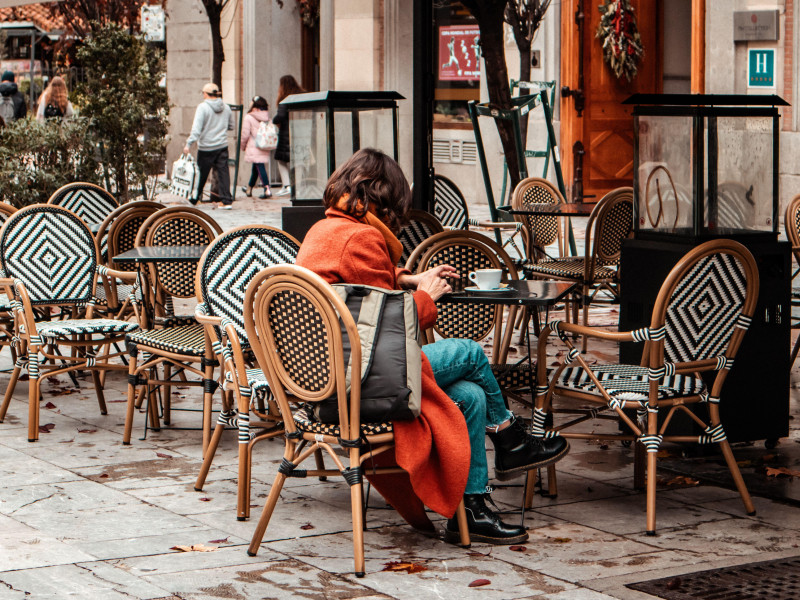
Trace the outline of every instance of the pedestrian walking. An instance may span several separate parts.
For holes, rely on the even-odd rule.
[[[291,186],[289,170],[290,152],[290,142],[288,108],[280,104],[282,100],[293,94],[305,93],[305,91],[292,75],[284,75],[279,81],[277,104],[277,112],[273,119],[273,123],[279,127],[278,145],[274,153],[282,183],[282,189],[276,194],[280,196],[291,194]]]
[[[252,163],[251,176],[247,187],[241,187],[247,197],[252,196],[252,190],[260,177],[264,192],[258,197],[262,199],[271,197],[270,183],[267,169],[269,164],[271,151],[260,138],[266,137],[265,131],[267,126],[270,123],[267,100],[258,95],[253,98],[250,108],[243,121],[241,136],[240,147],[245,153],[245,160]]]
[[[191,131],[183,150],[183,154],[189,154],[194,143],[198,144],[197,159],[199,177],[197,197],[188,199],[192,205],[196,205],[202,196],[204,187],[212,168],[216,171],[217,189],[211,189],[211,201],[221,201],[223,209],[230,209],[233,201],[231,194],[230,177],[228,165],[228,131],[234,130],[234,120],[229,106],[223,102],[219,88],[215,83],[208,83],[203,86],[202,91],[204,100],[197,106]]]
[[[0,79],[0,116],[7,125],[15,120],[24,118],[27,114],[27,105],[24,96],[19,90],[15,80],[15,76],[12,71],[6,70]]]
[[[47,119],[55,118],[60,119],[72,117],[75,113],[72,105],[68,98],[67,88],[64,79],[59,76],[54,76],[47,87],[40,97],[36,117],[38,121],[43,122]]]

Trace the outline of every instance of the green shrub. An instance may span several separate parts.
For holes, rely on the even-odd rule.
[[[77,181],[100,183],[100,173],[96,153],[96,145],[87,119],[78,117],[63,120],[51,119],[41,123],[33,119],[20,119],[0,130],[0,200],[19,207],[37,203],[45,203],[53,192],[65,184]]]

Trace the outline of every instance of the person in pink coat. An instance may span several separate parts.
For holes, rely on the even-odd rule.
[[[270,184],[267,169],[270,158],[270,150],[262,149],[256,145],[256,134],[262,122],[269,122],[268,103],[263,97],[257,95],[253,98],[250,108],[243,121],[241,134],[240,147],[245,153],[245,160],[252,163],[251,175],[248,186],[241,188],[248,197],[252,196],[252,190],[260,176],[264,191],[259,197],[263,199],[271,197]]]

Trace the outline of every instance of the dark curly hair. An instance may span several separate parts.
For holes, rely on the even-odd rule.
[[[376,214],[394,233],[398,233],[404,224],[411,205],[412,196],[410,187],[399,165],[396,161],[379,150],[372,148],[364,148],[359,150],[335,171],[327,183],[323,197],[323,203],[326,208],[335,207],[344,194],[349,194],[344,211],[358,218],[363,217],[372,205]]]

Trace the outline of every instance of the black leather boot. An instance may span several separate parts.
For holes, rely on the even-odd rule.
[[[498,545],[507,545],[523,543],[528,540],[528,534],[524,527],[510,525],[502,522],[498,514],[489,509],[485,503],[484,494],[464,494],[464,501],[470,538],[471,542],[481,542]],[[460,538],[457,517],[455,516],[447,521],[445,532],[445,541],[456,544],[460,544]]]
[[[542,438],[534,437],[527,429],[522,421],[512,416],[510,425],[501,431],[487,433],[495,446],[495,470],[496,478],[500,480],[506,480],[530,470],[552,464],[565,457],[569,450],[569,445],[566,439],[557,436],[552,438]]]

